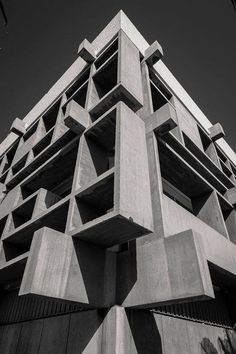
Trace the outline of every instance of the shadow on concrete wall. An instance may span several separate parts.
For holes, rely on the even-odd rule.
[[[154,317],[153,314],[147,311],[139,310],[126,310],[128,320],[129,324],[133,337],[136,348],[138,354],[163,354],[162,347],[161,336]]]
[[[121,305],[126,299],[133,288],[137,281],[137,253],[136,240],[134,240],[129,242],[129,250],[125,252],[120,253],[117,258],[117,303]]]
[[[210,339],[206,337],[202,339],[201,344],[202,353],[211,354],[222,354],[220,353],[229,354],[236,354],[236,330],[225,330],[225,333],[224,338],[218,337],[218,343],[219,351],[210,340]]]

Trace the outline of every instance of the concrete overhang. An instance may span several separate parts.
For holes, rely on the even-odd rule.
[[[83,59],[79,57],[53,86],[42,98],[24,118],[23,120],[27,127],[33,124],[58,98],[77,78],[78,76],[88,64]],[[97,54],[105,47],[118,32],[122,29],[144,56],[149,46],[148,42],[144,38],[122,10],[118,12],[118,13],[91,43],[95,49]],[[162,61],[160,59],[154,66],[158,76],[179,99],[192,114],[195,118],[207,132],[212,125],[212,124],[191,98]],[[236,155],[224,139],[222,139],[217,143],[233,163],[236,165]],[[2,155],[16,140],[18,136],[11,132],[0,145],[0,155]]]

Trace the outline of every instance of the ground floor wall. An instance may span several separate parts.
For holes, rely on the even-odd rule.
[[[218,327],[172,317],[142,310],[130,310],[126,311],[120,307],[115,307],[109,310],[90,310],[34,320],[0,326],[0,354],[39,354],[75,354],[85,353],[90,354],[186,354],[206,354],[236,353],[236,337],[234,331]]]

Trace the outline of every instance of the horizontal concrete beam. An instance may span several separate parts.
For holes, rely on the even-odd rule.
[[[214,141],[215,141],[225,136],[225,134],[223,128],[220,123],[215,123],[217,124],[212,125],[209,129],[211,139]]]
[[[14,118],[16,119],[14,120],[12,125],[10,129],[10,132],[16,133],[18,135],[23,135],[26,131],[26,129],[25,122],[18,118]]]
[[[88,112],[74,100],[71,100],[67,105],[66,107],[65,118],[64,117],[65,125],[77,134],[82,134],[85,129],[89,126],[90,118],[90,116]]]
[[[88,63],[92,63],[96,58],[96,54],[95,49],[91,43],[86,39],[84,39],[84,41],[79,45],[78,54],[82,59]]]
[[[163,50],[161,46],[158,42],[159,41],[156,41],[146,49],[144,53],[144,58],[143,60],[147,62],[147,64],[151,65],[152,66],[157,63],[161,58],[162,60],[163,54]]]
[[[170,103],[166,103],[166,104],[152,114],[149,118],[149,122],[147,122],[147,131],[153,130],[160,135],[163,135],[167,133],[173,129],[178,125],[177,119],[176,112],[172,105]]]

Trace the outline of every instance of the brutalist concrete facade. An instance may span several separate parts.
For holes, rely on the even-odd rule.
[[[143,354],[226,353],[236,351],[233,327],[236,321],[235,293],[236,283],[236,157],[223,138],[225,132],[219,123],[212,125],[162,62],[163,50],[157,41],[150,46],[121,10],[92,43],[84,39],[79,48],[77,60],[23,120],[16,118],[6,139],[1,145],[0,183],[1,191],[0,218],[1,240],[0,263],[0,353],[36,353]]]

